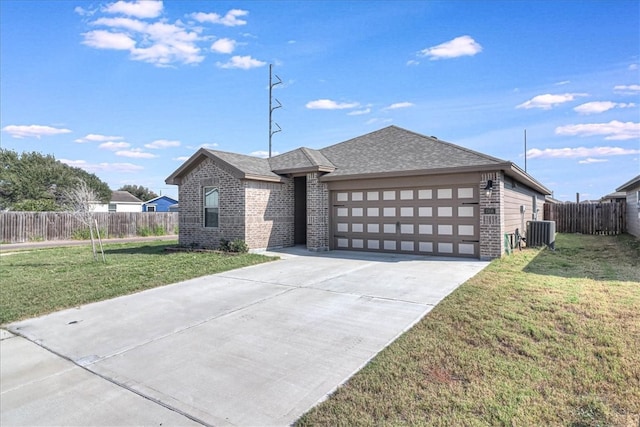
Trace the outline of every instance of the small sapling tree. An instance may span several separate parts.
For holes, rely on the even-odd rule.
[[[65,189],[63,194],[65,207],[84,225],[88,227],[93,250],[94,260],[98,260],[96,245],[96,240],[94,237],[94,231],[99,244],[99,248],[101,253],[103,262],[106,262],[98,225],[94,215],[93,205],[99,200],[97,193],[91,188],[87,184],[83,179],[79,178],[74,186]]]

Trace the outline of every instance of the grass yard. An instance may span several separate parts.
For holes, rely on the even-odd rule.
[[[265,256],[253,254],[230,255],[202,252],[165,252],[166,246],[175,246],[176,242],[158,241],[149,243],[109,244],[104,246],[107,263],[94,262],[91,246],[65,247],[28,251],[0,255],[0,324],[3,324],[60,310],[189,279],[260,263],[273,259]]]
[[[461,426],[640,426],[640,242],[628,236],[591,236],[558,234],[556,251],[531,249],[494,261],[482,272],[456,290],[414,327],[381,353],[328,399],[300,419],[297,426],[408,425]]]

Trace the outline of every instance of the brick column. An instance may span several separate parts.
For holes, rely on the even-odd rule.
[[[504,177],[502,172],[482,173],[479,186],[480,196],[480,260],[489,260],[501,257],[504,252]],[[493,184],[493,189],[490,197],[487,197],[485,190],[488,180],[492,180]]]
[[[319,173],[315,172],[307,173],[307,249],[314,251],[326,251],[329,247],[329,192],[326,184],[318,181]]]

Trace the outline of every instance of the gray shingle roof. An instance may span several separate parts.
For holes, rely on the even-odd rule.
[[[272,157],[269,161],[272,170],[279,173],[286,173],[287,171],[291,171],[303,169],[314,169],[312,170],[325,169],[332,170],[336,168],[322,153],[317,150],[302,147],[277,156]]]
[[[395,172],[477,166],[504,164],[506,161],[482,154],[435,138],[422,135],[394,126],[390,126],[379,130],[323,149],[319,151],[336,166],[336,170],[326,176],[340,176]]]
[[[203,155],[223,162],[230,166],[234,175],[240,179],[253,179],[269,181],[281,181],[287,173],[317,171],[324,172],[323,180],[339,180],[398,174],[402,175],[449,172],[461,172],[465,170],[480,170],[503,169],[506,173],[548,195],[550,191],[511,162],[490,156],[431,137],[423,135],[395,126],[390,126],[319,150],[315,150],[304,147],[267,159],[227,152],[201,149],[165,180],[170,184],[180,184],[180,179],[201,161]]]
[[[110,202],[115,203],[117,202],[122,203],[143,203],[140,199],[134,196],[128,192],[126,191],[112,191],[112,194]]]
[[[268,159],[261,158],[240,154],[214,150],[206,150],[210,153],[237,169],[245,175],[249,175],[259,177],[279,179],[281,178],[271,170]]]

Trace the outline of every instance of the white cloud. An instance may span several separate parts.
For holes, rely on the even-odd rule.
[[[148,39],[151,46],[132,49],[131,56],[134,60],[138,60],[151,63],[157,66],[166,66],[175,62],[187,64],[198,63],[204,61],[204,56],[200,55],[201,50],[195,43],[200,39],[196,31],[189,31],[178,25],[157,22],[146,27],[143,39]]]
[[[143,0],[139,1],[130,2],[124,1],[119,1],[109,4],[103,8],[104,12],[115,14],[122,14],[139,18],[155,18],[161,14],[163,7],[163,2],[154,0]]]
[[[122,33],[115,33],[103,30],[94,30],[86,33],[83,33],[84,39],[82,43],[88,46],[99,49],[130,50],[135,47],[136,42],[127,35]]]
[[[419,65],[420,63],[419,61],[415,60],[411,59],[413,60],[408,60],[406,64],[408,66],[412,66]]]
[[[464,35],[453,39],[439,45],[424,49],[418,53],[421,54],[419,55],[428,57],[432,60],[456,58],[456,57],[467,56],[473,56],[482,51],[482,46],[471,37],[467,35]]]
[[[99,145],[98,148],[103,149],[114,151],[119,150],[130,147],[130,144],[126,142],[120,142],[108,141],[110,142],[105,142]]]
[[[139,32],[143,32],[146,30],[148,23],[136,19],[126,18],[118,17],[120,18],[100,18],[92,22],[91,21],[91,25],[100,26],[104,26],[112,28],[120,28],[132,31]]]
[[[180,141],[174,140],[169,140],[159,139],[161,140],[156,140],[151,143],[147,144],[143,146],[150,149],[161,149],[180,146]]]
[[[97,134],[89,134],[85,136],[85,137],[77,139],[73,142],[81,143],[92,142],[100,142],[115,141],[123,139],[123,137],[117,136],[109,136]]]
[[[614,92],[621,94],[628,95],[635,95],[640,93],[640,85],[635,84],[633,85],[616,85],[614,88]]]
[[[251,156],[263,158],[268,158],[269,154],[269,152],[268,151],[260,150],[259,151],[255,151],[248,154]],[[280,154],[280,153],[276,151],[272,151],[272,156],[276,156],[276,155]]]
[[[414,105],[413,103],[409,102],[400,102],[398,103],[394,103],[389,106],[384,108],[384,110],[391,110],[404,108],[413,107]]]
[[[338,102],[328,99],[320,99],[311,101],[306,104],[306,108],[311,109],[337,110],[344,109],[349,109],[356,108],[360,106],[360,104],[356,102],[348,103],[342,103]]]
[[[226,38],[222,38],[215,41],[211,46],[211,50],[218,53],[228,54],[232,53],[235,49],[236,45],[236,41],[231,39]]]
[[[559,135],[582,136],[588,136],[605,135],[605,140],[626,140],[640,137],[640,122],[636,123],[632,122],[622,122],[615,120],[608,123],[601,123],[581,124],[561,126],[555,129],[555,133]]]
[[[607,159],[588,158],[578,161],[579,164],[592,164],[597,163],[608,162],[608,159]]]
[[[133,158],[142,158],[146,159],[153,158],[157,157],[157,155],[150,153],[142,151],[144,150],[138,149],[132,149],[130,150],[126,150],[118,151],[115,153],[117,156]]]
[[[634,64],[630,64],[628,68],[631,72],[632,71],[638,70],[639,66],[637,63],[632,63]]]
[[[204,13],[200,12],[191,14],[192,18],[201,23],[207,23],[220,24],[226,26],[237,26],[246,25],[247,21],[238,18],[246,15],[250,12],[244,10],[236,9],[232,9],[227,12],[224,16],[222,16],[216,13]]]
[[[96,164],[88,163],[84,160],[77,160],[59,159],[61,162],[73,167],[77,167],[91,173],[105,172],[131,173],[140,171],[144,169],[144,167],[128,163],[98,163]]]
[[[188,160],[191,157],[187,156],[181,156],[174,158],[171,160],[183,162]]]
[[[604,112],[614,108],[630,108],[635,107],[635,103],[617,103],[609,101],[596,101],[582,104],[574,108],[576,112],[587,115],[590,114],[595,114]]]
[[[546,110],[550,109],[560,104],[572,101],[578,97],[588,96],[584,93],[566,93],[564,94],[545,94],[536,96],[529,100],[515,107],[518,108],[523,108],[525,109],[538,108]]]
[[[74,12],[81,16],[92,16],[94,13],[95,15],[96,10],[91,10],[85,9],[79,6],[78,6],[74,8]]]
[[[157,66],[165,67],[175,63],[192,64],[201,62],[205,58],[201,54],[201,48],[196,44],[203,40],[197,32],[202,30],[197,28],[190,29],[178,20],[173,24],[164,21],[148,22],[124,17],[108,18],[103,17],[91,22],[92,26],[107,26],[108,30],[99,29],[83,33],[84,39],[82,43],[88,46],[100,49],[112,49],[129,51],[131,59],[151,63]]]
[[[217,62],[217,66],[224,69],[248,69],[265,66],[266,62],[255,59],[250,56],[233,56],[228,62],[224,63]]]
[[[205,143],[200,145],[200,148],[211,149],[219,146],[219,144],[217,143]]]
[[[50,127],[52,126],[34,125],[7,125],[2,130],[10,135],[14,138],[20,139],[25,138],[34,137],[39,139],[43,136],[49,136],[69,133],[73,132],[69,129]]]
[[[366,125],[379,124],[389,123],[392,122],[392,119],[388,118],[372,118],[365,122]]]
[[[629,149],[617,147],[604,146],[606,147],[592,147],[594,148],[579,147],[575,148],[541,149],[534,148],[527,151],[527,158],[588,158],[608,156],[627,155],[639,154],[640,150],[636,149]]]
[[[562,81],[555,83],[556,86],[560,86],[569,84],[571,82],[568,80],[564,80],[566,81]]]
[[[371,111],[370,107],[365,109],[352,111],[348,113],[346,114],[349,115],[353,116],[369,114]]]

